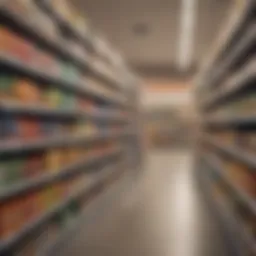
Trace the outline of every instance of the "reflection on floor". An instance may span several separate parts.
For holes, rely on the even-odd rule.
[[[222,239],[218,232],[216,223],[212,220],[207,209],[205,209],[194,183],[192,168],[192,157],[188,152],[180,151],[156,151],[149,154],[146,169],[138,176],[132,172],[128,173],[116,184],[111,187],[105,194],[89,205],[86,210],[83,223],[73,238],[53,255],[94,256],[189,256],[226,256]]]

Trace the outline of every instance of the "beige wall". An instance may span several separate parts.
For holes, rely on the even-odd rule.
[[[142,92],[142,105],[145,110],[154,108],[165,107],[182,107],[191,106],[193,99],[191,91],[191,84],[189,81],[185,81],[165,80],[146,80]]]

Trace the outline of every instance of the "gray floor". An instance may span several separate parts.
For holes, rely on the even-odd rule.
[[[185,256],[226,256],[222,239],[218,232],[216,223],[212,220],[207,209],[205,209],[194,183],[192,168],[192,157],[189,152],[179,151],[156,151],[149,154],[145,171],[138,176],[131,172],[125,175],[103,195],[89,205],[84,215],[84,220],[81,224],[80,228],[69,241],[54,255],[93,256]]]

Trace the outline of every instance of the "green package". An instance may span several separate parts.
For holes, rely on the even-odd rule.
[[[11,76],[2,75],[1,73],[0,78],[0,97],[7,97],[11,95],[12,93],[12,85],[13,85],[15,81],[15,77]]]

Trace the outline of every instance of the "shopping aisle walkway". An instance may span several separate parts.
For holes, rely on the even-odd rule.
[[[192,158],[188,152],[178,151],[158,151],[149,153],[146,170],[138,176],[130,172],[114,185],[102,196],[90,204],[84,215],[84,220],[80,227],[69,243],[63,244],[61,249],[55,252],[54,255],[73,256],[184,256],[226,256],[221,237],[218,232],[216,223],[212,221],[199,196],[193,180],[193,174],[191,170]]]

